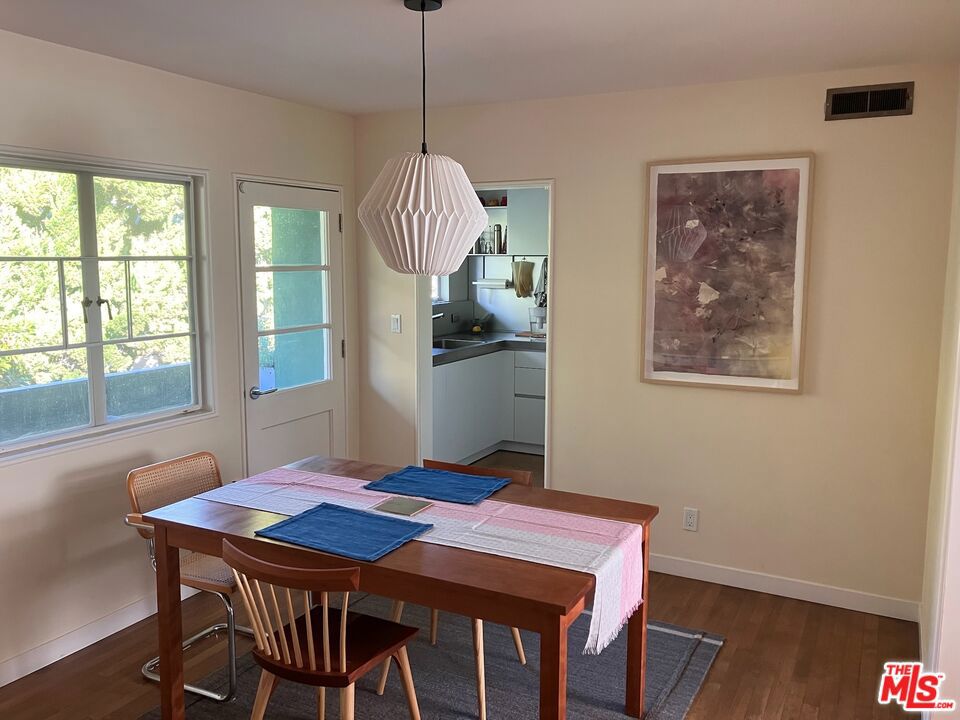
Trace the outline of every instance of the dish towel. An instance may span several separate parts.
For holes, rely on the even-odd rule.
[[[485,476],[479,476],[414,466],[408,466],[402,470],[386,475],[382,479],[365,485],[365,489],[388,493],[405,495],[469,505],[477,504],[510,483],[510,479]]]
[[[512,273],[514,286],[517,298],[529,297],[532,295],[534,283],[533,282],[533,275],[534,263],[529,261],[517,261],[512,263]]]
[[[537,307],[547,308],[548,282],[548,258],[544,257],[542,261],[534,296]]]
[[[258,535],[365,562],[373,562],[431,529],[434,525],[421,523],[327,503],[322,503],[313,508],[255,532]]]

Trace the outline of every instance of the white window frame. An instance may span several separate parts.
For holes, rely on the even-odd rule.
[[[432,304],[439,304],[448,303],[450,294],[449,287],[449,276],[432,276],[431,281],[436,280],[438,291],[435,296],[432,292],[432,286],[431,289],[431,300]]]
[[[105,340],[101,334],[100,346],[184,336],[191,337],[192,361],[193,404],[107,422],[102,384],[105,380],[101,352],[91,354],[99,357],[99,369],[88,358],[87,379],[89,384],[90,424],[82,427],[36,435],[0,444],[0,464],[40,454],[70,449],[86,442],[94,442],[120,435],[132,435],[216,415],[213,396],[212,353],[210,334],[209,264],[206,237],[206,171],[118,161],[92,162],[86,157],[55,154],[21,154],[18,148],[0,146],[0,166],[69,173],[77,175],[81,255],[48,258],[30,257],[0,257],[3,261],[57,261],[60,272],[63,262],[85,260],[84,268],[93,261],[143,261],[168,259],[187,262],[190,299],[189,332],[154,336],[133,337]],[[185,188],[184,208],[187,245],[185,256],[99,256],[92,191],[95,177],[102,177],[183,184]],[[20,348],[7,354],[90,348],[91,342],[81,341],[48,347]],[[84,281],[86,290],[97,292]],[[61,312],[65,313],[63,299],[61,295]]]

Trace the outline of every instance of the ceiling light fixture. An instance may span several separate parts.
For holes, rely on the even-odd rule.
[[[420,153],[405,153],[388,160],[358,208],[360,222],[388,267],[400,273],[419,275],[449,275],[460,267],[487,222],[487,215],[462,166],[450,157],[428,153],[426,138],[426,92],[425,13],[442,8],[442,0],[404,0],[405,7],[421,13],[422,88],[422,144]]]

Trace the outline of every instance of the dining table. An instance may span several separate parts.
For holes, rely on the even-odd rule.
[[[360,567],[360,591],[532,632],[540,635],[539,716],[543,720],[566,719],[568,628],[592,604],[595,578],[592,574],[488,553],[413,540],[373,562],[360,562],[255,535],[257,531],[284,519],[285,515],[194,497],[145,513],[145,519],[154,525],[159,635],[161,711],[162,720],[182,720],[185,716],[180,579],[180,550],[187,550],[220,557],[224,539],[240,549],[277,564],[308,568]],[[657,506],[596,496],[510,484],[494,494],[497,501],[529,507],[572,513],[642,526],[642,601],[626,623],[627,647],[624,711],[630,717],[643,718],[646,665],[650,527],[659,510]],[[285,468],[373,482],[399,469],[393,466],[316,455],[285,466]]]

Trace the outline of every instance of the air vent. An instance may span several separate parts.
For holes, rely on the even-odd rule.
[[[913,110],[914,82],[828,89],[826,97],[825,110],[825,120],[832,120],[911,115]]]

